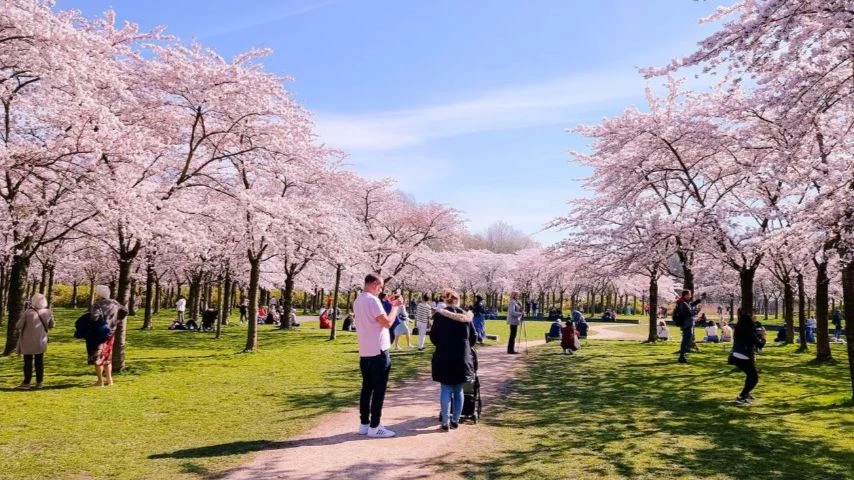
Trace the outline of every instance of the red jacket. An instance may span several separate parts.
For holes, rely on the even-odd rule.
[[[562,334],[561,339],[561,348],[566,349],[575,349],[575,341],[578,336],[578,332],[574,327],[568,326],[564,326],[561,330]]]

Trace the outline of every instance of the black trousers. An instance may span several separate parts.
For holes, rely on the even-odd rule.
[[[515,352],[515,343],[518,329],[518,325],[510,325],[510,332],[508,341],[507,352],[510,353]]]
[[[379,427],[383,404],[387,386],[391,364],[389,351],[385,350],[380,355],[369,357],[360,357],[360,367],[362,378],[362,385],[360,397],[360,418],[361,424],[370,424],[371,428]]]
[[[32,379],[33,369],[33,360],[35,360],[36,382],[42,384],[44,375],[44,354],[31,354],[29,355],[24,355],[24,384],[30,384]]]
[[[746,377],[744,387],[740,394],[741,397],[746,397],[758,383],[758,374],[754,360],[750,359],[744,359],[734,358],[734,365],[745,373]]]

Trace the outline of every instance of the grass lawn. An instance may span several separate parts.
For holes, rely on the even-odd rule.
[[[216,340],[211,334],[164,329],[174,315],[170,310],[155,320],[156,330],[140,331],[141,317],[129,319],[127,370],[116,377],[115,386],[96,388],[86,386],[95,379],[93,368],[86,365],[84,343],[72,338],[74,321],[80,312],[59,309],[46,360],[46,388],[39,391],[17,391],[12,388],[21,382],[21,358],[0,358],[0,402],[3,408],[4,428],[0,429],[0,478],[19,479],[71,478],[160,479],[211,477],[248,460],[249,455],[264,448],[267,443],[297,434],[311,427],[319,415],[358,403],[359,376],[355,333],[340,332],[337,342],[327,342],[328,330],[318,330],[313,322],[291,331],[274,330],[272,326],[260,326],[258,353],[240,354],[245,342],[245,326],[224,326],[223,338]],[[430,351],[393,352],[392,381],[403,380],[429,368]],[[503,321],[489,321],[486,329],[506,342],[508,329]],[[529,326],[529,337],[541,338],[548,324]]]
[[[531,362],[527,374],[515,383],[506,403],[483,418],[497,432],[494,451],[451,466],[469,478],[606,479],[841,479],[854,478],[854,412],[845,351],[839,344],[832,347],[838,363],[815,366],[810,363],[814,352],[796,355],[794,346],[768,346],[759,358],[760,382],[754,393],[758,400],[750,407],[738,407],[732,402],[743,384],[743,374],[726,364],[726,353],[719,348],[708,348],[692,356],[689,366],[675,363],[676,342],[651,346],[633,342],[588,341],[577,356],[563,356],[553,344],[531,350]]]

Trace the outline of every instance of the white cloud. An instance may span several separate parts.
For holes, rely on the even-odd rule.
[[[577,75],[549,81],[494,90],[473,98],[452,103],[393,111],[353,114],[320,113],[315,116],[321,139],[332,146],[348,150],[391,150],[423,144],[430,140],[474,133],[561,123],[570,126],[583,112],[616,102],[643,95],[644,80],[631,70]]]

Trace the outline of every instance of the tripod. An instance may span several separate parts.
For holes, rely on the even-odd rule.
[[[525,323],[527,323],[523,320],[520,320],[518,336],[516,338],[516,351],[518,352],[522,343],[524,343],[525,349],[525,353],[528,354],[527,343],[527,339]]]

